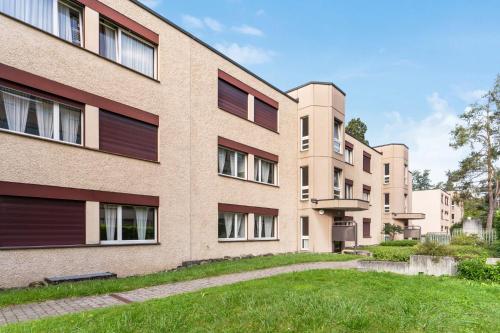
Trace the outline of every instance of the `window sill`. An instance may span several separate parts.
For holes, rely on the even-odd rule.
[[[261,125],[257,123],[254,121],[249,120],[249,119],[235,114],[220,107],[218,107],[218,109],[223,111],[234,116],[246,121],[253,124],[265,129],[269,131],[279,135],[280,133],[277,131]],[[248,109],[247,111],[247,117],[248,115]]]
[[[218,242],[221,243],[231,243],[250,242],[267,242],[280,241],[280,239],[278,238],[274,238],[270,239],[237,239],[233,240],[219,239]]]
[[[17,132],[11,131],[6,129],[0,128],[0,133],[4,133],[10,135],[18,136],[30,139],[33,139],[51,143],[65,145],[71,147],[102,153],[136,160],[153,163],[160,164],[160,162],[158,161],[144,159],[107,151],[94,148],[88,147],[82,145],[70,143],[62,141],[59,141],[43,137]]]
[[[1,12],[0,11],[0,15],[4,16],[24,25],[50,36],[54,38],[67,44],[80,49],[84,51],[92,54],[98,57],[116,65],[139,75],[155,82],[159,83],[161,82],[157,79],[144,74],[128,67],[102,56],[87,49],[84,46],[78,45],[63,39],[58,36],[37,27],[16,18]]]
[[[0,251],[19,250],[35,250],[40,249],[38,250],[51,249],[63,249],[68,248],[66,249],[85,248],[95,248],[127,246],[157,246],[162,244],[159,241],[154,243],[125,243],[109,245],[97,244],[90,244],[68,245],[58,245],[36,246],[18,246],[4,247],[0,247]]]
[[[354,164],[352,163],[350,163],[346,161],[344,161],[347,165],[354,166]]]

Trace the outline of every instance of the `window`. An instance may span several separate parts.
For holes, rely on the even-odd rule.
[[[240,240],[246,238],[246,214],[241,213],[223,212],[219,212],[218,225],[218,238],[221,240]]]
[[[444,198],[443,194],[441,194],[441,202],[443,205]]]
[[[301,151],[305,151],[309,149],[309,117],[308,116],[300,118],[301,142]]]
[[[218,170],[219,174],[224,175],[240,178],[246,179],[246,165],[247,155],[243,153],[230,150],[225,148],[219,147],[218,150]]]
[[[353,184],[352,180],[346,179],[345,180],[345,199],[353,199]]]
[[[276,170],[276,163],[264,160],[260,158],[255,157],[254,169],[255,177],[255,181],[268,184],[276,184],[275,178]]]
[[[300,168],[301,184],[301,200],[305,200],[309,199],[309,187],[308,166],[305,166]]]
[[[151,44],[143,40],[137,36],[107,21],[101,20],[99,30],[99,54],[102,56],[114,61],[150,77],[155,77],[155,47]]]
[[[242,90],[219,78],[218,81],[218,107],[225,111],[233,114],[244,119],[248,119],[248,94]]]
[[[79,109],[62,104],[37,97],[27,93],[4,87],[0,87],[0,128],[5,130],[17,132],[75,144],[81,144],[83,130],[82,111]]]
[[[370,238],[371,236],[371,230],[370,232],[371,226],[371,219],[369,218],[363,218],[363,238]]]
[[[334,139],[333,142],[334,148],[334,152],[339,153],[341,153],[341,135],[342,137],[341,128],[342,124],[339,120],[335,119],[334,121],[333,134]]]
[[[340,199],[341,197],[341,178],[342,170],[335,168],[334,167],[333,192],[333,198],[336,199]]]
[[[363,199],[364,201],[368,201],[369,203],[370,199],[370,191],[364,190],[363,191]]]
[[[407,185],[408,185],[408,166],[406,163],[404,166],[404,184]]]
[[[309,250],[309,238],[310,240],[309,231],[309,218],[307,217],[302,217],[300,218],[301,228],[301,250]]]
[[[346,147],[344,151],[344,159],[346,163],[353,164],[353,150],[349,148]]]
[[[254,232],[254,238],[261,239],[273,239],[277,238],[276,234],[276,227],[277,225],[275,216],[267,216],[255,215]]]
[[[371,155],[365,152],[363,152],[363,171],[370,173],[371,171]]]
[[[388,184],[390,179],[390,165],[391,164],[387,163],[385,164],[384,165],[384,184]]]
[[[451,214],[452,221],[454,221],[454,218],[455,214]]]
[[[36,27],[40,29],[58,36],[63,39],[77,45],[81,45],[82,27],[82,10],[80,6],[71,1],[43,0],[2,0],[0,3],[0,12],[6,14]]]
[[[264,102],[257,98],[254,98],[254,122],[259,125],[263,127],[276,132],[278,129],[278,110],[274,107]]]
[[[100,203],[100,239],[102,244],[131,243],[155,243],[157,238],[156,208],[143,206],[119,205]]]
[[[389,193],[385,193],[384,196],[384,212],[388,213],[389,211],[390,213],[390,197]]]
[[[443,215],[444,211],[442,209],[441,212],[441,219],[444,219],[444,213]]]
[[[404,213],[407,213],[408,211],[408,195],[406,194],[404,194]]]

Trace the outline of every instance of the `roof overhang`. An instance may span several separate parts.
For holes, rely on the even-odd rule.
[[[425,213],[392,213],[392,218],[396,220],[412,220],[425,219]]]
[[[310,199],[313,204],[313,209],[322,210],[331,210],[352,211],[359,211],[368,210],[370,205],[368,201],[357,199]]]

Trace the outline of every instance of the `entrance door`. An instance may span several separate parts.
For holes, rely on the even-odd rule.
[[[342,251],[345,247],[345,242],[343,241],[332,241],[332,252],[335,253],[341,253]],[[344,211],[334,211],[334,213],[333,222],[340,221],[344,221],[345,219],[345,215]],[[332,233],[333,232],[330,232],[330,236]]]

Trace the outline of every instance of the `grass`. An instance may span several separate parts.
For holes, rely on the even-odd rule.
[[[450,278],[440,278],[425,276],[402,276],[389,273],[360,272],[352,270],[316,270],[282,275],[269,278],[245,282],[147,302],[104,309],[6,326],[2,332],[230,332],[497,332],[500,325],[500,286],[477,283]]]
[[[264,256],[245,259],[218,262],[185,268],[173,271],[109,280],[100,280],[70,283],[36,288],[9,289],[0,292],[0,308],[10,305],[71,297],[95,295],[126,291],[144,287],[189,280],[225,274],[234,273],[301,263],[327,261],[345,261],[355,259],[359,256],[350,255],[328,254],[298,253],[272,256]]]

